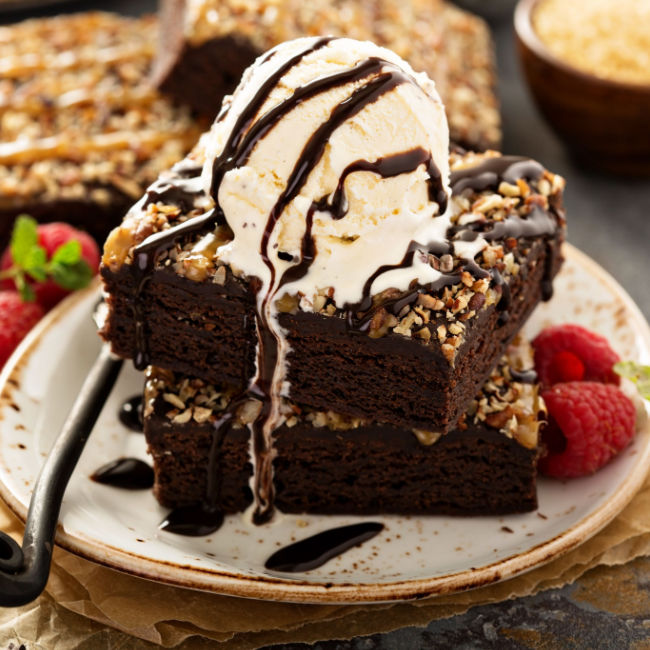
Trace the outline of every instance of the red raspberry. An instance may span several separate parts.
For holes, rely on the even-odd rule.
[[[45,249],[48,261],[57,248],[68,241],[74,239],[78,240],[81,246],[82,257],[87,263],[95,275],[99,267],[100,255],[98,247],[90,235],[73,227],[67,223],[59,222],[38,225],[38,244]],[[44,282],[29,281],[36,295],[36,301],[46,309],[50,309],[71,292],[57,285],[49,278]],[[12,267],[13,261],[10,250],[8,247],[4,252],[0,264],[0,270],[5,270]],[[1,289],[15,289],[15,285],[12,279],[5,279],[1,285]]]
[[[3,366],[13,351],[31,328],[37,323],[44,314],[43,308],[38,303],[23,302],[19,294],[15,291],[0,291],[0,367]]]
[[[595,382],[573,382],[556,384],[553,388],[542,393],[549,415],[549,421],[542,431],[542,440],[548,452],[538,461],[541,473],[558,478],[570,478],[591,474],[601,467],[628,445],[635,433],[636,410],[632,401],[616,386]]]
[[[578,325],[564,324],[549,327],[542,331],[533,341],[535,352],[535,367],[540,381],[545,388],[561,382],[586,380],[620,385],[620,378],[613,370],[613,365],[620,360],[619,356],[613,351],[605,338]]]

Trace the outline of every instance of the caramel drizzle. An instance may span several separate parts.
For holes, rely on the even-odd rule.
[[[4,56],[0,62],[0,76],[6,79],[16,79],[45,70],[55,70],[61,72],[78,69],[83,67],[110,66],[124,62],[146,58],[150,59],[155,54],[155,45],[144,43],[138,47],[126,46],[114,46],[98,50],[93,47],[88,47],[78,51],[71,50],[44,56],[33,53],[9,56]]]
[[[64,133],[33,140],[17,140],[13,142],[0,144],[0,165],[11,165],[28,164],[48,159],[61,158],[86,158],[89,154],[131,149],[135,149],[142,152],[152,152],[166,144],[171,136],[189,146],[197,139],[198,128],[194,128],[189,131],[179,128],[174,131],[161,131],[157,130],[141,131],[136,134],[125,131],[120,131],[109,133],[99,133],[89,139],[72,140],[69,133]]]
[[[91,105],[103,106],[109,107],[113,111],[125,108],[144,108],[152,105],[160,96],[156,91],[148,87],[130,89],[126,88],[116,90],[112,92],[98,94],[83,88],[73,88],[56,97],[45,100],[41,97],[41,93],[33,92],[31,96],[17,104],[11,96],[4,97],[0,101],[0,114],[10,111],[25,113],[35,117],[41,117],[44,112],[78,108]]]

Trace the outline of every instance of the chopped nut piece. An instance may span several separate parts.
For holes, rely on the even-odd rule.
[[[486,213],[490,211],[503,206],[504,204],[504,198],[498,194],[492,194],[490,195],[481,197],[473,204],[472,209],[477,212]]]
[[[425,446],[431,446],[439,440],[442,435],[441,433],[437,432],[426,431],[417,429],[412,429],[413,432],[420,443]]]
[[[315,312],[320,312],[326,304],[326,300],[327,300],[326,296],[320,295],[318,295],[314,297],[313,303],[313,307]]]
[[[428,309],[435,309],[436,303],[440,302],[438,299],[425,293],[422,293],[418,295],[417,303]]]
[[[440,259],[440,270],[444,273],[448,273],[452,271],[454,263],[453,258],[450,254],[444,254]]]
[[[469,309],[474,311],[478,311],[482,308],[486,301],[485,294],[477,293],[472,296],[467,305]]]
[[[207,421],[210,417],[212,413],[212,410],[208,408],[197,406],[195,406],[193,410],[193,418],[197,423],[201,423]]]
[[[192,417],[192,409],[189,408],[176,415],[172,418],[172,422],[176,424],[184,424],[188,422]]]
[[[447,343],[446,343],[441,346],[441,348],[443,353],[446,359],[450,362],[454,361],[455,355],[455,348],[451,345]]]
[[[226,280],[226,270],[225,266],[219,266],[216,271],[213,277],[213,281],[217,284],[223,286]]]
[[[416,331],[415,334],[416,336],[426,342],[428,342],[431,338],[431,332],[427,327],[423,327],[422,329]]]
[[[498,191],[501,194],[508,197],[513,197],[520,196],[521,190],[519,186],[515,184],[515,185],[502,181],[499,186]]]
[[[237,415],[242,424],[249,424],[255,421],[262,409],[262,404],[259,400],[248,399],[239,409]]]
[[[170,393],[163,393],[163,399],[167,402],[180,409],[185,409],[185,404],[176,394]]]
[[[286,293],[276,301],[276,307],[280,313],[287,313],[294,314],[298,312],[299,300],[298,296],[292,296]]]

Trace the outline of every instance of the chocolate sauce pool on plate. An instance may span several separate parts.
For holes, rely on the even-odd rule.
[[[159,526],[161,530],[172,533],[187,536],[205,536],[214,532],[220,528],[223,523],[224,517],[223,512],[219,509],[201,505],[192,505],[179,507],[171,511]]]
[[[90,478],[95,482],[123,489],[132,490],[138,490],[151,489],[154,484],[154,475],[153,470],[150,465],[138,459],[132,458],[122,458],[110,462],[104,465],[94,472]]]
[[[143,406],[142,395],[135,395],[122,403],[118,413],[118,418],[123,425],[129,429],[136,432],[142,432],[143,428],[142,410]]]
[[[367,522],[330,529],[280,549],[268,558],[264,567],[269,570],[288,573],[303,572],[318,568],[334,557],[340,555],[352,547],[370,539],[374,537],[384,529],[384,525],[377,522]]]

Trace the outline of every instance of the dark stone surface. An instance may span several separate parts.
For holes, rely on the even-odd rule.
[[[425,628],[407,628],[345,642],[335,641],[318,643],[313,646],[293,645],[273,646],[274,649],[296,650],[310,647],[316,650],[352,649],[356,650],[430,648],[454,648],[465,650],[480,648],[506,650],[524,648],[588,648],[607,650],[650,647],[650,558],[641,558],[622,567],[594,569],[572,585],[524,598],[474,608],[462,615],[433,622]],[[650,180],[616,178],[587,171],[575,163],[533,105],[520,74],[514,47],[510,15],[493,24],[497,41],[505,152],[529,155],[567,178],[566,204],[569,223],[569,241],[587,253],[609,271],[628,291],[646,316],[650,316],[650,283],[646,279],[650,233]],[[133,14],[156,10],[154,0],[119,0],[112,2],[69,2],[40,11],[37,15],[49,15],[66,11],[104,9]],[[0,22],[8,22],[37,14],[33,11],[0,15]]]
[[[516,650],[532,648],[591,650],[621,650],[625,648],[648,648],[650,644],[650,558],[640,558],[622,567],[599,567],[589,572],[573,584],[560,589],[548,590],[533,596],[473,608],[464,614],[433,622],[425,628],[412,627],[344,642],[330,641],[313,644],[291,644],[268,646],[266,650],[301,650],[309,648],[316,650],[405,650],[415,648],[470,650],[478,649],[495,650]]]

